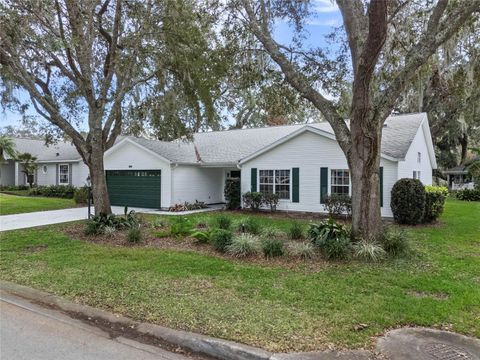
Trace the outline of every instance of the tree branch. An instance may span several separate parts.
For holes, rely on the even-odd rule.
[[[263,45],[274,61],[279,65],[283,72],[287,81],[305,98],[309,100],[325,117],[332,127],[339,143],[346,153],[350,152],[351,143],[350,136],[350,132],[345,122],[338,113],[333,103],[324,97],[309,84],[308,80],[280,50],[279,44],[274,41],[269,31],[264,28],[261,22],[258,21],[252,8],[249,0],[243,0],[243,6],[247,14],[249,26],[256,37]]]

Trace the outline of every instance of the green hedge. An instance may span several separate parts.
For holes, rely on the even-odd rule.
[[[445,201],[448,194],[448,190],[446,187],[436,186],[431,186],[427,185],[425,188],[426,195],[425,200],[425,209],[424,213],[423,222],[431,222],[437,220],[442,213],[443,213]]]
[[[31,196],[57,197],[64,198],[73,198],[75,191],[75,187],[68,185],[52,185],[50,186],[40,186],[30,189],[29,194]]]
[[[417,179],[404,178],[397,181],[394,185],[391,192],[391,207],[395,221],[400,224],[409,224],[414,225],[422,222],[425,210],[426,194],[423,184]]]
[[[480,201],[480,187],[478,187],[474,189],[466,189],[457,191],[455,195],[457,199],[465,201]]]

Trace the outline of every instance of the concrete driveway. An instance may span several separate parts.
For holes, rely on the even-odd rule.
[[[55,224],[88,219],[88,207],[79,207],[79,208],[75,208],[56,210],[7,215],[0,216],[0,232],[4,231],[20,229]],[[153,209],[139,208],[128,208],[128,211],[134,210],[135,212],[142,213],[146,213],[160,215],[170,215],[175,216],[191,214],[199,212],[215,211],[223,208],[223,205],[214,205],[204,209],[174,213],[166,211],[162,211]],[[112,212],[116,214],[124,214],[124,207],[118,206],[112,206]]]

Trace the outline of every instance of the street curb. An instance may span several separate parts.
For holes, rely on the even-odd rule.
[[[135,321],[122,315],[118,315],[86,305],[82,305],[45,292],[6,281],[0,281],[0,290],[40,304],[49,305],[68,313],[82,314],[86,318],[99,318],[108,322],[126,325],[136,330],[140,334],[152,336],[162,342],[196,353],[218,359],[239,360],[328,360],[332,359],[345,360],[366,360],[372,358],[372,354],[364,350],[340,352],[334,351],[302,353],[274,353],[255,347],[191,332],[176,330],[157,325]]]

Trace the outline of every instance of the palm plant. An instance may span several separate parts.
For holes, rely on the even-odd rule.
[[[29,153],[23,153],[16,156],[16,160],[23,164],[23,168],[22,172],[26,175],[27,181],[29,183],[30,187],[33,187],[34,178],[34,174],[38,166],[36,162],[38,158]]]
[[[16,154],[15,145],[12,139],[9,137],[5,135],[0,135],[0,162],[3,163],[6,161],[6,156],[10,157],[12,159],[16,157]]]

